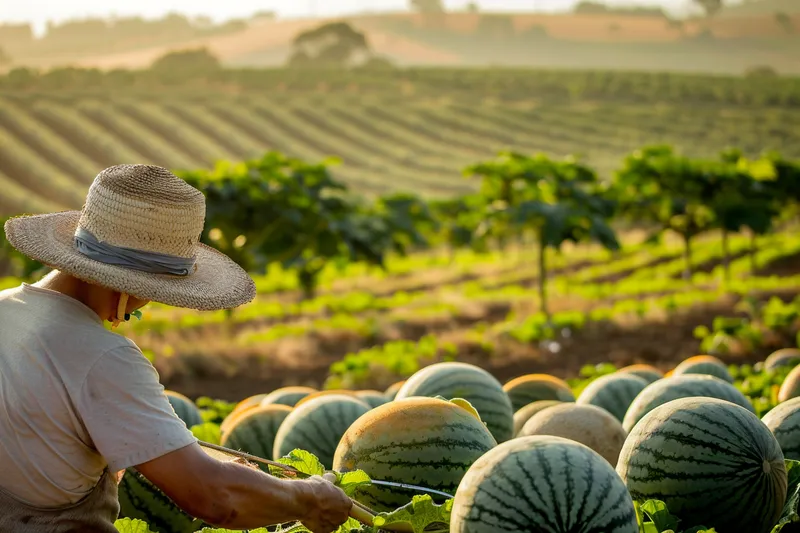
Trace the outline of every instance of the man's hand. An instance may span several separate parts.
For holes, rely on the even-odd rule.
[[[307,510],[307,517],[302,520],[303,525],[314,533],[330,533],[334,531],[349,518],[349,514],[353,504],[349,497],[329,480],[319,476],[314,476],[299,482],[305,484],[309,497],[309,506]]]
[[[334,484],[318,476],[302,480],[284,480],[271,476],[252,466],[246,466],[235,461],[221,462],[209,456],[195,443],[143,464],[135,466],[137,470],[161,490],[186,512],[214,526],[238,530],[259,528],[287,522],[300,521],[314,533],[330,533],[347,520],[352,504],[351,500]]]

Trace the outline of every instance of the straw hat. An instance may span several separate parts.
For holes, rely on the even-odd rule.
[[[79,279],[143,299],[180,307],[202,310],[232,309],[250,301],[255,297],[255,284],[245,271],[225,255],[199,242],[205,220],[205,198],[202,193],[162,167],[146,165],[118,165],[106,169],[98,174],[90,188],[82,210],[12,218],[5,223],[6,236],[11,245],[22,253],[48,266],[72,275]],[[80,250],[76,242],[76,232],[84,236],[87,232],[106,250],[142,255],[146,258],[154,256],[186,263],[188,274],[153,273],[159,267],[131,268],[114,264],[114,258],[91,258]]]

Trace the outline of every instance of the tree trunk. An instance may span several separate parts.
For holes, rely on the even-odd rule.
[[[685,245],[684,246],[684,257],[685,263],[684,274],[683,276],[686,281],[690,281],[692,276],[692,258],[691,241],[691,237],[688,233],[683,235]]]
[[[539,267],[538,286],[540,302],[540,309],[545,315],[548,322],[550,321],[550,316],[547,304],[546,286],[547,280],[546,257],[546,246],[545,246],[543,237],[540,233],[538,241],[539,253]]]
[[[757,236],[755,232],[751,232],[750,237],[750,265],[751,275],[755,275],[757,268],[756,255],[757,251]]]
[[[729,247],[728,232],[726,228],[722,228],[722,247],[723,259],[724,279],[724,283],[726,287],[730,284],[730,260]]]

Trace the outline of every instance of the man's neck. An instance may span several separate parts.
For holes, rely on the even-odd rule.
[[[75,299],[82,303],[91,309],[102,319],[109,315],[103,305],[104,300],[99,293],[102,289],[84,282],[75,277],[60,271],[53,271],[37,282],[32,285],[34,286],[55,291]]]

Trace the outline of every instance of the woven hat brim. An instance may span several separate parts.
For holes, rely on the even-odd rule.
[[[186,277],[163,274],[154,274],[106,264],[89,258],[78,252],[74,244],[74,234],[81,216],[80,211],[67,211],[56,213],[17,217],[7,221],[5,225],[6,237],[11,245],[21,253],[50,267],[72,275],[86,282],[93,283],[146,300],[157,302],[172,306],[200,310],[213,310],[232,309],[251,301],[256,297],[255,283],[246,271],[224,254],[202,244],[198,248],[196,260],[196,270]]]

